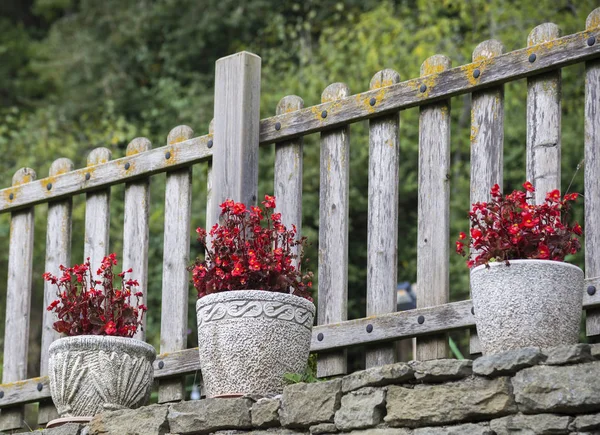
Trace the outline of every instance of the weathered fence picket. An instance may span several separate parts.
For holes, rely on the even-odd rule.
[[[297,228],[298,239],[301,233],[302,215],[302,184],[303,162],[303,138],[298,138],[276,144],[275,153],[274,196],[276,197],[277,211],[282,214],[282,223],[290,229],[293,224]],[[297,96],[286,96],[279,101],[275,114],[279,115],[302,109],[304,104],[302,99]],[[293,264],[299,265],[298,258]],[[294,253],[299,254],[297,248]]]
[[[34,207],[11,213],[9,249],[5,331],[2,383],[9,383],[23,380],[27,378],[27,373],[30,323],[30,312],[32,285],[32,276],[34,237]],[[0,431],[21,428],[23,419],[23,407],[19,405],[13,408],[5,408],[0,415]],[[36,172],[29,168],[22,168],[15,173],[12,180],[12,185],[17,186],[36,179]]]
[[[585,268],[586,278],[600,278],[600,221],[598,217],[600,213],[600,66],[600,59],[586,62],[585,93],[585,132],[584,136],[585,152],[584,186],[585,196],[584,200],[585,220]],[[588,310],[586,314],[586,334],[597,340],[600,333],[600,310]],[[589,14],[586,23],[586,28],[590,31],[600,26],[600,7]],[[586,44],[598,44],[600,40],[596,37],[590,36]],[[591,286],[590,293],[600,290],[600,286]]]
[[[213,210],[213,177],[214,179],[212,164],[212,159],[208,159],[206,163],[207,171],[207,187],[206,196],[207,200],[206,205],[206,222],[205,227],[208,232],[216,222]],[[212,119],[209,125],[209,135],[214,138],[214,119]],[[213,139],[210,139],[209,145],[212,149],[214,143]]]
[[[322,325],[347,320],[348,246],[349,186],[349,126],[338,129],[325,131],[321,135],[320,170],[320,189],[318,271],[319,275],[318,298],[318,324]],[[347,373],[346,350],[318,355],[317,374],[321,377],[332,376]],[[322,102],[331,102],[347,97],[350,93],[348,86],[342,83],[335,83],[328,86],[322,93]],[[321,112],[319,116],[323,120],[338,113],[334,110]],[[329,337],[322,334],[321,339],[327,341]]]
[[[538,25],[529,35],[527,48],[504,54],[500,41],[485,41],[474,49],[472,63],[451,69],[448,57],[437,55],[424,61],[420,77],[402,82],[393,70],[382,70],[374,76],[368,91],[351,96],[347,86],[338,82],[325,88],[321,104],[304,108],[302,98],[288,95],[279,102],[275,116],[260,121],[260,57],[244,52],[218,60],[216,68],[214,119],[206,136],[194,137],[192,129],[181,125],[170,132],[165,146],[153,149],[146,138],[133,139],[124,157],[112,161],[109,149],[99,147],[90,153],[86,167],[74,170],[71,162],[61,158],[52,165],[49,177],[36,181],[34,172],[25,168],[16,173],[12,187],[0,191],[0,212],[11,212],[8,289],[3,382],[0,386],[0,431],[21,427],[24,403],[40,402],[38,421],[42,424],[57,415],[49,400],[47,349],[57,335],[51,328],[53,315],[43,310],[41,377],[27,379],[27,349],[30,313],[34,205],[48,203],[45,270],[57,273],[59,264],[70,264],[71,199],[75,194],[87,193],[84,250],[95,269],[108,250],[110,186],[125,183],[123,268],[133,268],[144,294],[147,290],[148,268],[149,184],[151,175],[166,172],[164,247],[160,353],[154,365],[160,403],[184,400],[183,376],[200,370],[196,349],[187,349],[189,278],[186,267],[189,263],[192,165],[202,162],[208,165],[206,228],[218,222],[221,201],[228,198],[250,205],[256,204],[259,145],[275,144],[275,194],[286,225],[302,226],[303,136],[320,132],[320,170],[318,326],[314,326],[311,351],[318,352],[318,376],[335,376],[347,372],[346,350],[352,346],[366,346],[366,363],[369,368],[394,361],[393,341],[418,337],[417,359],[447,358],[447,331],[475,328],[471,300],[448,303],[450,239],[449,228],[450,97],[472,93],[471,134],[471,202],[488,200],[491,184],[502,185],[504,109],[503,83],[527,77],[527,178],[536,185],[538,203],[549,189],[560,188],[560,68],[578,62],[586,62],[585,115],[585,228],[586,282],[582,289],[588,337],[600,336],[600,262],[597,252],[600,245],[600,156],[599,151],[600,39],[600,7],[590,14],[584,31],[560,38],[555,24]],[[396,269],[398,208],[399,110],[420,106],[417,280],[418,309],[396,313]],[[367,265],[367,317],[347,321],[349,174],[349,124],[366,119],[370,120]],[[44,286],[45,306],[55,297],[55,288]],[[471,352],[477,353],[477,339],[472,335]]]
[[[167,172],[165,192],[165,211],[163,265],[160,353],[184,350],[187,346],[188,308],[189,280],[187,270],[190,248],[190,232],[192,180],[192,169],[191,167]],[[159,403],[178,401],[183,400],[185,396],[183,378],[178,378],[161,380],[159,384]],[[187,126],[178,126],[171,130],[166,141],[170,145],[185,141],[193,137],[193,130]],[[172,156],[171,151],[166,151],[164,159],[169,160]]]
[[[504,92],[503,85],[481,91],[473,92],[471,106],[471,134],[470,141],[471,145],[470,160],[471,164],[470,179],[470,203],[489,201],[490,197],[490,189],[494,184],[503,185],[503,156],[504,134]],[[488,40],[479,44],[473,52],[472,60],[479,63],[477,68],[473,69],[472,74],[474,80],[479,79],[485,73],[487,60],[503,54],[503,45],[497,40]],[[481,352],[475,328],[470,330],[470,354],[477,354]]]
[[[449,233],[450,223],[449,219],[450,169],[450,101],[444,101],[433,104],[421,106],[419,124],[419,177],[417,261],[417,304],[419,308],[445,304],[449,301]],[[446,334],[438,336],[417,339],[417,352],[416,359],[423,360],[446,358],[448,353],[448,340]],[[433,84],[428,76],[447,70],[451,65],[450,59],[441,55],[435,55],[426,60],[421,67],[422,82],[418,90],[425,95]],[[430,321],[424,316],[419,320],[423,323]]]
[[[102,260],[108,253],[109,245],[110,205],[110,189],[104,189],[88,193],[86,198],[85,229],[84,260],[90,257],[90,262],[93,273],[97,270]],[[90,179],[93,175],[95,166],[108,162],[111,158],[111,151],[106,148],[95,148],[89,155],[87,161],[87,170],[86,179]]]
[[[369,127],[368,217],[367,264],[367,316],[394,312],[397,308],[397,295],[396,290],[397,278],[398,224],[399,139],[399,114],[395,113],[370,120]],[[393,343],[366,349],[366,368],[395,363],[395,349]],[[385,94],[384,88],[400,82],[400,75],[395,70],[387,69],[376,73],[370,84],[370,90],[381,89],[380,101]],[[368,102],[372,106],[378,105],[378,99],[374,97]]]
[[[60,276],[60,266],[64,265],[68,267],[71,263],[72,198],[49,202],[48,209],[46,244],[46,257],[44,270]],[[40,368],[40,375],[45,377],[48,373],[49,347],[52,342],[59,338],[60,334],[53,329],[53,324],[56,320],[54,313],[43,309],[42,338]],[[38,424],[42,425],[58,417],[57,411],[51,401],[40,402],[38,417]],[[50,178],[72,171],[74,167],[73,162],[65,158],[60,158],[53,162],[49,171]],[[45,280],[44,285],[44,308],[48,306],[57,296],[56,286]]]
[[[527,178],[536,188],[534,195],[536,203],[544,203],[546,193],[554,189],[560,189],[561,123],[561,70],[556,70],[527,78]],[[555,40],[561,35],[557,26],[552,23],[545,23],[534,28],[530,33],[528,39],[528,46],[530,50],[528,60],[532,64],[541,60],[545,54],[534,48],[539,44]]]
[[[122,266],[123,270],[133,269],[133,276],[140,283],[136,290],[142,292],[144,303],[146,303],[148,280],[148,261],[149,229],[150,177],[126,183],[124,198],[123,256]],[[152,148],[151,142],[146,138],[139,138],[135,139],[128,144],[126,154],[128,156],[146,152]],[[138,328],[134,338],[144,341],[147,319],[144,315],[142,329]],[[125,163],[123,167],[124,172],[132,169],[130,163]]]

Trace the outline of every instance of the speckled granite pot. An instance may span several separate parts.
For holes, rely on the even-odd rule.
[[[84,335],[80,336],[62,338],[52,343],[49,349],[49,374],[51,395],[54,403],[61,417],[69,417],[92,416],[103,411],[127,408],[136,408],[145,404],[150,396],[153,379],[153,363],[156,357],[156,351],[151,345],[132,338]]]
[[[577,344],[582,310],[583,271],[574,265],[562,262],[545,260],[511,260],[509,267],[502,263],[490,263],[489,269],[484,265],[474,268],[471,272],[471,287],[477,330],[484,354],[491,354],[524,347],[537,347],[544,348],[567,344]]]
[[[255,290],[242,290],[217,293],[206,296],[198,300],[196,305],[198,328],[200,364],[207,397],[230,395],[279,393],[283,390],[285,373],[301,373],[306,369],[311,339],[311,333],[315,311],[314,304],[303,298],[287,294]]]

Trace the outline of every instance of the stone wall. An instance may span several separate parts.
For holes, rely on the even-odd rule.
[[[281,396],[266,398],[250,397],[192,401],[166,405],[152,405],[140,409],[109,412],[96,416],[89,426],[70,425],[43,431],[44,435],[91,435],[236,434],[311,434],[434,435],[551,434],[600,434],[600,345],[581,344],[542,351],[532,348],[479,358],[474,361],[448,360],[402,363],[367,370],[330,381],[287,386]]]

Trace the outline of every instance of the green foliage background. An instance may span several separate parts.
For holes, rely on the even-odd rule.
[[[169,130],[180,123],[190,125],[199,135],[206,134],[213,110],[214,61],[242,49],[256,53],[263,58],[261,117],[273,116],[277,102],[285,95],[296,94],[304,98],[306,106],[319,103],[322,90],[331,82],[345,81],[354,94],[368,89],[370,78],[382,68],[394,68],[404,80],[418,76],[421,62],[437,52],[449,56],[455,66],[469,62],[476,44],[491,37],[502,41],[508,51],[524,47],[531,28],[548,20],[557,23],[566,34],[584,30],[586,15],[598,6],[594,0],[539,0],[535,2],[508,0],[338,0],[254,0],[243,2],[236,0],[1,0],[0,15],[0,187],[10,186],[12,174],[22,165],[36,169],[39,178],[46,176],[52,160],[69,156],[79,168],[85,165],[85,156],[96,146],[110,147],[115,158],[123,156],[128,142],[136,136],[148,136],[156,147],[164,144]],[[367,123],[357,123],[351,127],[351,177],[349,305],[351,318],[365,315],[368,133]],[[400,173],[398,281],[416,281],[416,239],[418,108],[401,112],[401,156]],[[451,236],[467,226],[470,117],[470,95],[452,99],[452,147]],[[568,185],[583,154],[583,64],[563,69],[563,186]],[[505,86],[505,190],[519,186],[525,178],[525,80]],[[152,187],[148,340],[159,346],[163,224],[164,175],[153,177]],[[309,253],[317,270],[319,157],[318,135],[305,138],[303,231],[313,243]],[[46,206],[36,207],[36,237],[29,376],[38,374],[44,262]],[[111,218],[111,251],[122,253],[123,185],[113,188]],[[0,320],[5,310],[9,215],[0,215]],[[193,226],[204,225],[206,172],[202,164],[194,168]],[[468,274],[461,257],[451,256],[451,299],[464,299],[468,293]],[[73,262],[83,260],[84,197],[74,198]],[[273,191],[273,147],[261,148],[260,193]],[[190,291],[189,345],[195,345],[193,295]],[[583,192],[583,177],[579,172],[571,190]],[[0,342],[4,336],[4,321],[0,323]],[[199,252],[192,240],[192,257]],[[581,206],[576,217],[582,220]],[[573,260],[581,265],[581,255]]]

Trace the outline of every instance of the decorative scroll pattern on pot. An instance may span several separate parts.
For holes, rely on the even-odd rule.
[[[312,328],[313,317],[312,313],[304,307],[290,305],[289,303],[284,303],[272,301],[261,301],[233,300],[226,303],[217,303],[208,305],[203,307],[197,312],[198,318],[198,325],[216,321],[227,318],[257,317],[262,316],[279,320],[295,322],[302,325],[308,329]]]

